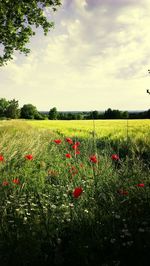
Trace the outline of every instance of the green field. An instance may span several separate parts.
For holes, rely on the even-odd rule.
[[[94,130],[99,137],[107,136],[111,136],[112,138],[116,138],[121,137],[126,138],[127,132],[127,127],[129,136],[136,138],[134,137],[140,138],[140,137],[149,139],[148,138],[150,133],[150,120],[94,120],[96,121],[90,120],[59,121],[55,120],[57,121],[52,120],[40,121],[32,120],[34,121],[26,120],[23,121],[19,120],[11,120],[9,121],[1,121],[0,124],[1,127],[7,126],[14,127],[23,127],[26,125],[30,125],[36,127],[40,129],[41,128],[47,129],[53,131],[57,131],[67,136],[67,135],[79,137],[89,137],[93,131]]]
[[[67,136],[68,135],[76,137],[90,137],[93,131],[94,130],[98,138],[99,137],[121,138],[127,138],[127,129],[128,131],[128,135],[132,138],[144,138],[147,142],[150,138],[150,120],[96,120],[95,121],[89,120],[80,120],[78,121],[44,121],[40,122],[38,121],[26,122],[28,123],[39,128],[46,128],[48,129],[57,131]]]
[[[150,230],[150,215],[149,211],[150,205],[150,120],[130,120],[62,121],[35,121],[11,120],[0,122],[0,215],[1,219],[0,228],[0,265],[71,265],[95,265],[99,266],[138,265],[149,266]],[[72,138],[68,142],[66,138]]]

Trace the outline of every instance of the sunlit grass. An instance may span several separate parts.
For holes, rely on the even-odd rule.
[[[150,130],[150,120],[94,120],[96,121],[88,120],[82,120],[64,121],[58,120],[54,121],[52,120],[38,121],[32,120],[34,121],[27,120],[29,121],[23,121],[18,120],[14,121],[0,121],[0,127],[5,126],[11,126],[16,127],[14,126],[25,127],[28,123],[28,125],[44,129],[48,129],[48,130],[58,132],[66,136],[88,137],[95,131],[97,137],[104,137],[108,136],[112,138],[122,137],[123,138],[127,138],[127,130],[128,132],[129,137],[135,138],[139,138],[143,137],[147,139],[147,141],[149,140]]]

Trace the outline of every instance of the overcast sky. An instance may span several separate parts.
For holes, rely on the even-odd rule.
[[[48,110],[53,107],[56,106],[59,111],[68,110],[105,110],[109,108],[124,110],[146,110],[150,108],[150,95],[146,94],[146,89],[150,88],[150,75],[147,73],[150,68],[150,0],[63,0],[62,5],[54,15],[50,15],[48,9],[46,12],[47,16],[52,18],[55,22],[55,29],[50,32],[47,37],[43,36],[42,31],[38,29],[36,37],[33,38],[28,46],[31,48],[31,53],[27,56],[16,54],[13,61],[9,62],[7,66],[0,68],[0,98],[4,97],[8,99],[14,98],[18,100],[21,106],[26,103],[31,103],[36,106],[39,110]]]

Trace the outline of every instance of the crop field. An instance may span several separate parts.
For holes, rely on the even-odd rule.
[[[118,138],[125,139],[127,138],[127,134],[134,139],[134,138],[145,139],[145,141],[148,141],[150,132],[150,121],[148,120],[97,120],[91,121],[93,120],[63,121],[37,121],[33,120],[35,121],[28,121],[27,123],[33,126],[40,128],[46,128],[65,135],[68,136],[74,136],[78,138],[80,137],[89,138],[93,132],[94,129],[96,136],[98,137],[102,137],[114,139],[120,139]]]
[[[11,120],[9,121],[0,121],[0,216],[1,220],[0,227],[0,266],[13,265],[17,266],[36,265],[69,265],[124,266],[131,265],[148,266],[150,262],[150,211],[150,120],[123,120],[55,121],[35,121]]]

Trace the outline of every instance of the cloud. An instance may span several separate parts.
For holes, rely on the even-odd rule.
[[[150,49],[149,50],[150,34],[149,28],[150,20],[150,8],[146,8],[147,1],[119,0],[107,0],[103,1],[97,0],[64,0],[62,6],[59,10],[53,17],[55,21],[55,30],[51,31],[47,37],[43,37],[40,30],[35,38],[31,42],[31,54],[26,57],[17,55],[11,63],[2,71],[4,88],[3,95],[18,97],[22,104],[30,102],[36,105],[40,109],[48,109],[53,106],[57,106],[59,110],[81,110],[104,109],[108,107],[126,109],[126,105],[129,109],[148,107],[148,100],[143,94],[148,85],[148,80],[145,73],[149,67]],[[129,100],[137,95],[136,105],[132,108],[133,104]],[[143,96],[143,103],[141,100]]]
[[[138,4],[143,4],[144,1],[142,0],[86,0],[86,2],[87,6],[86,4],[87,9],[92,10],[90,9],[102,7],[103,6],[108,8],[109,6],[112,9],[119,9],[123,7],[129,6],[140,5]]]

